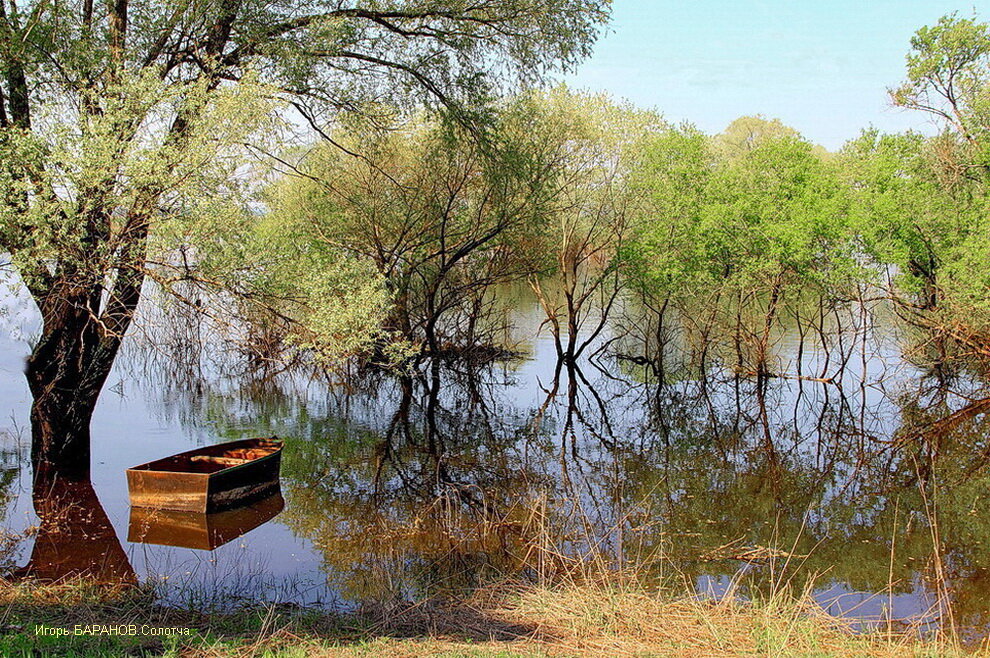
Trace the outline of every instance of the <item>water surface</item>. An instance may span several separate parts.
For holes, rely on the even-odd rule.
[[[591,554],[621,574],[633,566],[644,580],[719,596],[732,587],[742,596],[808,589],[832,613],[868,621],[893,618],[926,626],[951,620],[970,638],[985,636],[990,602],[990,487],[987,418],[973,403],[985,397],[979,377],[916,366],[906,337],[880,313],[852,337],[823,346],[802,343],[786,330],[774,342],[775,370],[790,377],[740,378],[715,358],[703,372],[671,356],[662,372],[603,352],[569,367],[558,362],[550,336],[537,334],[541,313],[533,301],[519,295],[512,303],[512,339],[523,357],[486,367],[427,362],[405,375],[320,376],[298,371],[266,377],[248,376],[227,358],[198,354],[185,332],[150,330],[134,336],[105,388],[92,425],[93,457],[92,496],[105,512],[101,542],[114,538],[137,580],[157,582],[165,600],[211,608],[261,600],[347,608],[364,602],[464,593],[492,578],[554,579]],[[271,520],[228,534],[214,551],[130,540],[125,468],[194,447],[247,436],[283,437],[282,502],[259,513]],[[33,321],[24,300],[7,298],[25,331],[0,342],[0,449],[6,532],[27,537],[7,552],[8,568],[23,568],[48,534],[32,498],[27,455],[29,394],[21,372]],[[615,339],[617,323],[598,341],[614,350],[628,343]]]

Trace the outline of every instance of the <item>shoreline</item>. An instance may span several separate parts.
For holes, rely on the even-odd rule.
[[[990,645],[962,647],[958,639],[939,632],[923,640],[914,629],[890,626],[857,632],[852,623],[830,616],[809,600],[780,596],[751,604],[730,599],[716,601],[607,583],[565,584],[555,587],[509,584],[484,587],[459,600],[429,600],[416,603],[390,602],[363,606],[357,613],[338,613],[289,605],[246,607],[235,612],[210,614],[160,606],[147,587],[108,590],[83,582],[47,585],[28,582],[0,584],[3,615],[0,624],[0,654],[7,656],[65,655],[78,656],[212,656],[218,658],[249,656],[555,656],[918,656],[990,656]]]

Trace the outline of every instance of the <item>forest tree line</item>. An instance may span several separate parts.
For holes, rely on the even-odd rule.
[[[744,117],[715,137],[626,104],[545,84],[589,55],[609,14],[607,0],[428,0],[271,2],[240,0],[175,3],[139,0],[104,3],[27,1],[0,6],[0,269],[13,271],[40,311],[41,327],[25,369],[32,396],[33,461],[77,478],[88,474],[90,418],[140,304],[151,289],[247,338],[258,359],[315,354],[323,363],[401,364],[433,356],[492,358],[507,353],[497,338],[498,285],[525,284],[539,302],[563,363],[583,356],[633,298],[662,345],[675,317],[689,324],[703,362],[712,336],[730,344],[728,363],[740,373],[772,374],[767,354],[773,334],[795,297],[815,297],[818,332],[841,304],[882,294],[907,321],[949,338],[969,353],[990,354],[983,212],[986,195],[989,29],[977,20],[949,16],[915,34],[908,57],[906,82],[891,93],[895,104],[933,115],[943,128],[937,136],[864,134],[837,153],[826,153],[777,121]]]
[[[607,97],[566,89],[524,92],[499,102],[487,124],[468,126],[422,110],[405,117],[398,128],[361,120],[337,127],[314,147],[282,155],[279,176],[261,192],[262,208],[245,222],[245,243],[252,244],[264,287],[289,302],[278,307],[287,317],[273,343],[308,348],[330,360],[353,356],[388,362],[424,355],[494,356],[502,352],[491,320],[499,284],[524,281],[542,307],[560,357],[575,360],[599,336],[620,305],[635,303],[642,330],[651,327],[634,359],[654,361],[646,346],[670,340],[672,324],[689,324],[702,361],[711,342],[725,341],[724,360],[739,373],[772,375],[769,354],[774,333],[784,320],[822,332],[829,316],[850,305],[887,300],[905,322],[937,336],[942,354],[990,356],[990,275],[988,271],[988,112],[990,29],[974,20],[950,16],[914,35],[904,83],[890,93],[895,104],[927,112],[943,120],[939,134],[884,134],[870,127],[835,153],[818,147],[776,119],[741,117],[716,136]]]

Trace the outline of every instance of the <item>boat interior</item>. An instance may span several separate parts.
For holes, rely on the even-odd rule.
[[[253,439],[236,446],[210,446],[168,457],[135,467],[136,470],[194,473],[212,473],[260,459],[272,454],[281,448],[281,442],[267,439]]]

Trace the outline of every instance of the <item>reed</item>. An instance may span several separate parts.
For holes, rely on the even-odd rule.
[[[538,498],[526,505],[527,516],[514,518],[525,538],[523,568],[460,595],[443,594],[419,601],[370,601],[347,613],[285,605],[259,604],[233,609],[165,606],[151,586],[104,588],[83,580],[51,584],[0,580],[0,656],[32,656],[59,652],[79,656],[151,655],[226,658],[257,656],[577,656],[817,656],[897,656],[990,656],[990,647],[965,647],[950,633],[922,634],[914,624],[861,626],[829,616],[813,599],[811,579],[796,595],[790,581],[801,559],[778,547],[767,548],[767,559],[777,560],[771,593],[745,600],[747,574],[742,570],[719,596],[696,591],[691,584],[656,586],[656,570],[667,567],[661,550],[621,560],[606,543],[586,535],[577,550],[571,534],[568,544],[548,520],[550,501]],[[66,628],[93,623],[133,624],[158,628],[190,628],[189,636],[44,637],[35,634],[36,625]],[[481,534],[500,525],[496,518],[474,529]],[[579,526],[582,513],[579,506],[569,508]],[[185,597],[190,602],[202,599],[202,593]]]

